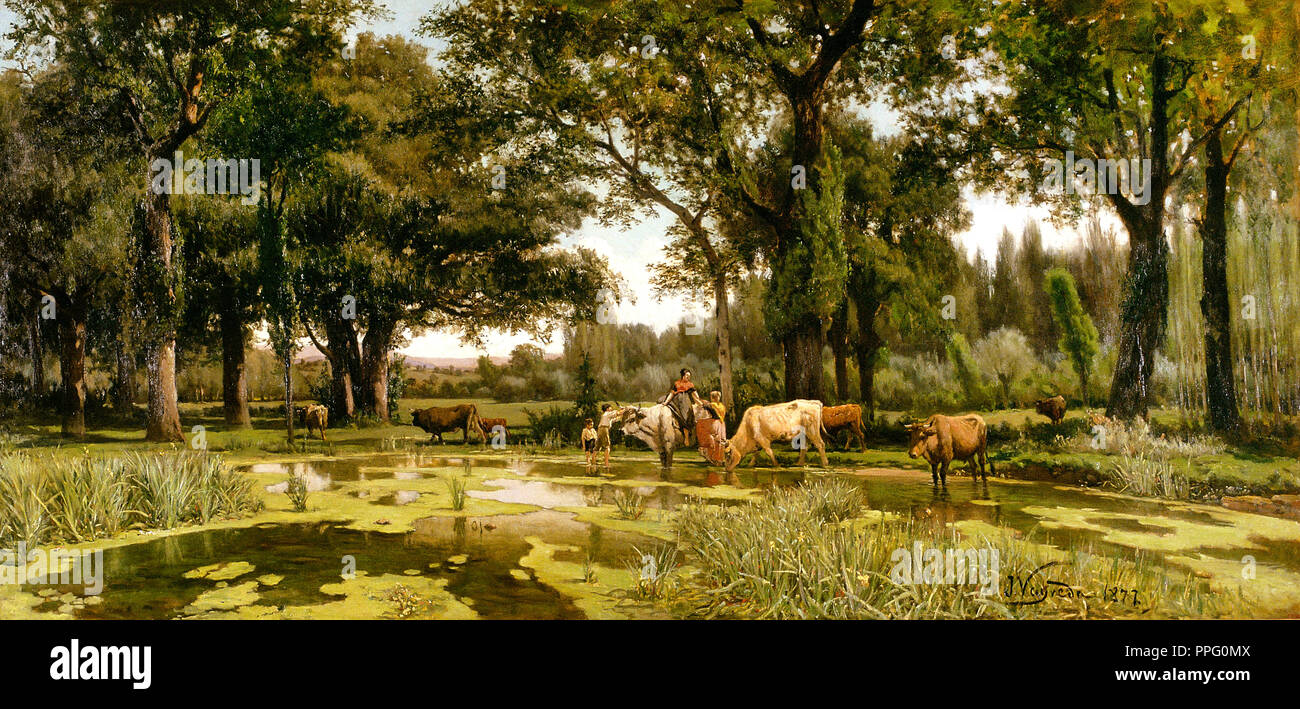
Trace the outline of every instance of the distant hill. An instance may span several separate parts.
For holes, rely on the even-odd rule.
[[[421,369],[446,368],[450,367],[455,369],[472,370],[476,368],[477,357],[425,357],[406,355],[406,366]],[[324,356],[313,346],[309,345],[300,352],[296,361],[303,363],[311,363],[323,360]],[[505,365],[509,360],[509,356],[490,356],[493,363],[499,365]],[[561,356],[557,354],[549,354],[545,357],[549,360]]]

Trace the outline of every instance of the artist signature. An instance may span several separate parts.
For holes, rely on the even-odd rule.
[[[1105,586],[1098,592],[1091,592],[1048,577],[1044,571],[1063,562],[1053,561],[1039,567],[1028,574],[1017,575],[1009,574],[1002,589],[1002,594],[1008,606],[1024,606],[1041,604],[1049,599],[1093,599],[1108,603],[1117,603],[1137,609],[1146,607],[1145,600],[1137,589],[1109,585]]]

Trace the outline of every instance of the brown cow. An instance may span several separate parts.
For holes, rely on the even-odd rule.
[[[983,418],[975,414],[953,417],[935,414],[923,423],[905,424],[910,433],[908,456],[914,459],[922,456],[931,466],[933,483],[946,485],[946,477],[950,463],[954,460],[964,460],[970,463],[973,477],[976,461],[982,478],[987,482],[987,471],[993,471],[993,466],[987,459],[987,430]]]
[[[1066,412],[1066,401],[1060,394],[1056,396],[1035,401],[1037,413],[1047,416],[1052,422],[1055,425],[1059,424],[1064,417]]]
[[[489,434],[494,434],[496,427],[500,426],[503,439],[508,432],[508,426],[505,418],[480,418],[482,430]]]
[[[310,405],[304,408],[302,420],[307,429],[307,434],[309,437],[313,428],[319,431],[322,441],[326,440],[324,431],[328,424],[328,407],[321,405]]]
[[[867,450],[862,420],[862,410],[860,406],[855,404],[848,404],[838,406],[824,407],[822,417],[822,425],[832,442],[841,431],[848,430],[852,436],[846,443],[845,447],[846,451],[854,436],[858,440],[863,454]]]
[[[450,407],[433,407],[414,411],[412,415],[412,424],[431,434],[430,443],[435,438],[444,445],[443,432],[462,430],[465,442],[469,443],[469,435],[471,431],[477,432],[485,443],[487,439],[487,434],[478,415],[476,404],[469,403]]]

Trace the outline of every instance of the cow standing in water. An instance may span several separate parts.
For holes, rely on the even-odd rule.
[[[672,411],[665,404],[656,404],[650,407],[629,406],[619,410],[623,434],[645,442],[659,456],[661,464],[665,469],[671,468],[675,449],[686,447],[687,442],[683,428],[678,424]]]
[[[946,486],[946,477],[950,463],[954,460],[964,460],[969,462],[972,468],[972,477],[977,460],[981,477],[987,482],[987,471],[993,471],[993,465],[987,461],[987,430],[983,418],[975,414],[953,417],[935,414],[923,423],[904,424],[910,434],[909,458],[924,458],[931,466],[933,483]]]
[[[798,462],[801,466],[806,460],[807,443],[811,443],[818,450],[822,466],[827,467],[828,463],[821,433],[823,429],[822,419],[823,403],[819,401],[799,399],[787,403],[764,406],[752,406],[746,410],[734,434],[727,443],[726,471],[731,474],[744,457],[760,449],[766,453],[775,468],[779,466],[771,447],[773,441],[797,441],[800,453]]]

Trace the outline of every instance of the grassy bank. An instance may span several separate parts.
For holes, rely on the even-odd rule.
[[[687,565],[676,580],[663,578],[658,563],[641,581],[681,617],[715,618],[1007,618],[1222,617],[1243,611],[1190,575],[1170,571],[1137,554],[1130,558],[1100,557],[1085,548],[1059,548],[1016,537],[1008,530],[969,530],[893,519],[867,509],[856,487],[830,479],[778,491],[753,504],[726,508],[698,504],[679,511],[674,524]],[[901,561],[917,547],[929,550],[983,553],[990,564],[980,569],[978,580],[972,574],[938,582],[910,577],[911,561]]]

